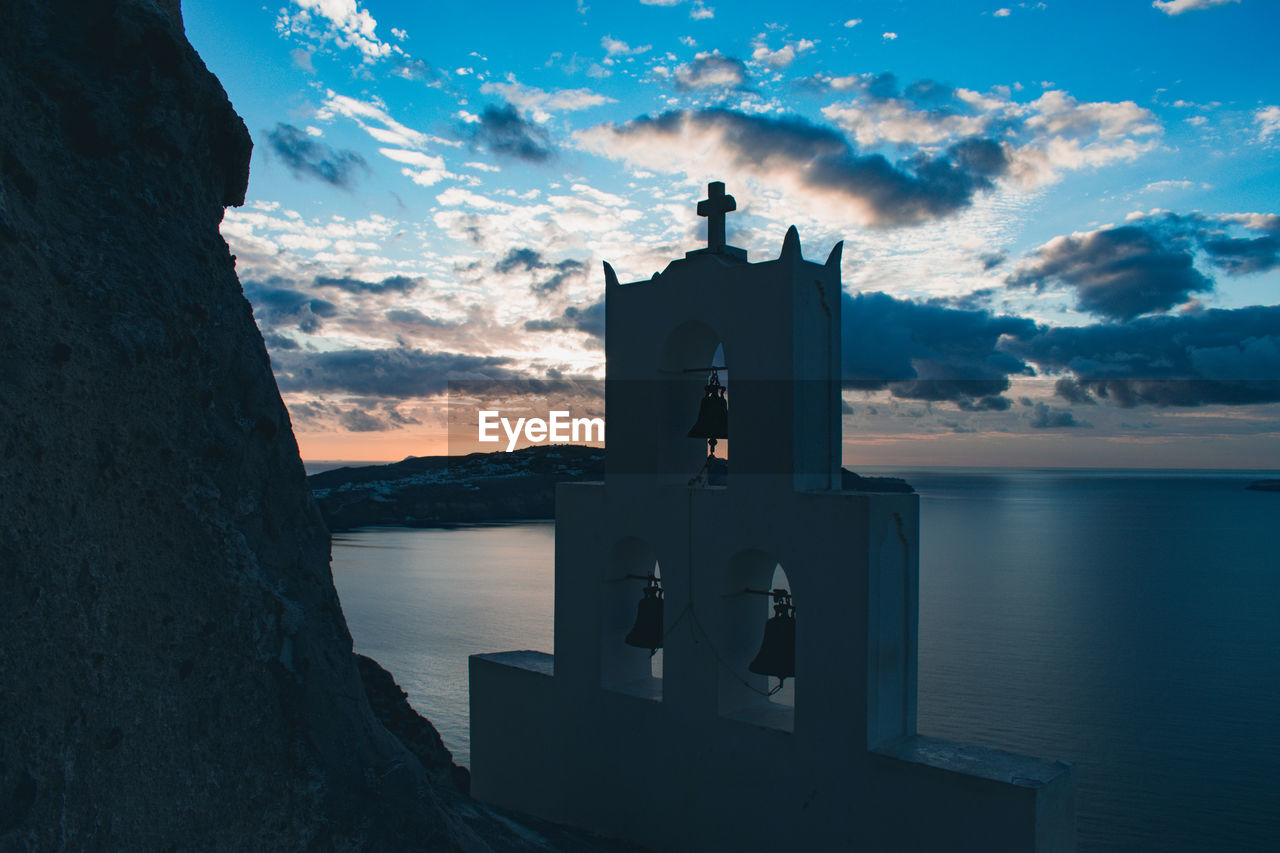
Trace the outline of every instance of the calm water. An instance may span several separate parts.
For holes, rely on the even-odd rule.
[[[919,728],[923,732],[1077,763],[1079,842],[1081,851],[1280,851],[1280,494],[1244,491],[1247,482],[1274,473],[1239,473],[950,470],[901,472],[921,493]],[[390,669],[462,763],[468,762],[466,660],[470,653],[525,648],[552,650],[553,524],[542,523],[435,530],[376,529],[334,536],[334,576],[356,646]]]

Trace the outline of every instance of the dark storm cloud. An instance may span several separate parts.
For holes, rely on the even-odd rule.
[[[996,411],[1009,409],[1010,377],[1032,373],[1059,376],[1054,389],[1059,398],[1074,405],[1089,405],[1104,400],[1123,407],[1154,406],[1245,405],[1280,401],[1280,305],[1151,317],[1076,327],[1043,327],[1026,318],[995,315],[986,310],[958,309],[938,302],[918,303],[873,293],[843,297],[843,368],[846,387],[873,390],[888,389],[894,397],[927,401],[953,401],[961,410]],[[1056,409],[1034,418],[1039,429],[1089,425],[1084,422],[1066,423]]]
[[[1030,373],[1027,362],[998,348],[1006,338],[1028,338],[1036,333],[1036,324],[1029,319],[995,315],[985,310],[961,309],[896,299],[882,292],[842,297],[843,373],[846,386],[864,389],[888,389],[897,397],[933,401],[952,400],[969,410],[1005,410],[1010,404],[1001,394],[1009,388],[1009,376]]]
[[[740,89],[745,86],[748,76],[745,64],[740,59],[716,54],[704,54],[698,56],[686,65],[679,66],[675,72],[676,88],[682,91],[716,88],[723,89]]]
[[[973,138],[960,141],[936,156],[918,155],[893,164],[881,154],[861,155],[841,132],[797,117],[779,118],[749,115],[731,109],[714,109],[669,112],[655,117],[644,116],[613,129],[617,136],[658,136],[677,137],[686,132],[717,134],[732,156],[729,166],[758,173],[785,172],[817,191],[837,193],[868,207],[874,225],[896,225],[916,223],[950,214],[969,205],[976,193],[988,190],[1009,165],[1003,148],[993,139]]]
[[[464,325],[460,322],[448,321],[427,315],[415,308],[407,309],[392,309],[385,312],[384,316],[390,322],[396,325],[409,328],[438,330],[443,329],[454,329]]]
[[[602,339],[604,335],[605,307],[603,300],[584,308],[573,306],[567,307],[559,318],[548,320],[529,320],[524,325],[524,330],[534,332],[552,332],[570,330],[583,332],[593,337]]]
[[[1006,278],[1010,286],[1042,288],[1055,281],[1075,289],[1078,307],[1107,319],[1124,320],[1151,313],[1165,311],[1188,300],[1192,294],[1213,290],[1214,281],[1195,267],[1198,252],[1203,263],[1232,276],[1269,271],[1280,266],[1280,216],[1220,215],[1164,213],[1140,218],[1130,224],[1056,238],[1038,249]],[[1237,236],[1241,230],[1249,236]]]
[[[1089,428],[1093,425],[1076,419],[1073,413],[1068,410],[1054,408],[1042,402],[1036,402],[1029,423],[1032,428],[1038,429],[1083,428]]]
[[[293,326],[306,333],[313,334],[322,328],[324,318],[333,317],[337,312],[337,307],[334,303],[286,286],[288,280],[273,277],[264,282],[246,280],[243,284],[245,295],[253,307],[255,319],[266,333],[280,326]]]
[[[1186,301],[1191,293],[1210,291],[1215,283],[1195,268],[1191,247],[1184,239],[1163,233],[1158,227],[1125,226],[1057,238],[1039,249],[1007,281],[1012,287],[1040,287],[1052,282],[1060,282],[1074,289],[1080,309],[1108,318],[1125,320],[1156,311],[1162,311]]]
[[[312,420],[336,417],[337,424],[342,428],[354,432],[370,432],[394,430],[404,426],[420,425],[421,421],[411,416],[406,415],[399,410],[400,401],[366,397],[347,400],[350,406],[324,402],[310,403],[303,416]],[[297,406],[292,404],[289,411],[294,412]]]
[[[1055,384],[1055,395],[1073,404],[1096,405],[1096,401],[1085,387],[1084,389],[1074,377],[1064,377],[1057,380]]]
[[[1280,306],[1255,306],[1231,310],[1216,309],[1190,314],[1140,318],[1124,323],[1108,323],[1079,327],[1040,328],[1035,335],[1006,338],[1002,346],[1009,354],[1034,364],[1043,372],[1066,372],[1072,383],[1060,383],[1055,390],[1065,399],[1080,403],[1087,394],[1124,406],[1196,406],[1210,404],[1239,405],[1280,401]]]
[[[383,431],[394,428],[387,420],[358,408],[352,408],[341,413],[338,418],[339,423],[344,429],[354,432],[362,432]]]
[[[544,128],[523,118],[511,103],[505,103],[501,106],[487,105],[479,117],[479,122],[465,126],[464,131],[474,145],[482,146],[491,152],[534,163],[540,163],[549,160],[553,154],[549,136]]]
[[[1151,225],[1185,235],[1195,241],[1213,266],[1231,275],[1237,275],[1264,272],[1280,266],[1280,216],[1272,215],[1249,216],[1209,215],[1200,213],[1182,214],[1167,212],[1150,219]],[[1252,236],[1232,236],[1232,228],[1242,230]]]
[[[553,263],[545,261],[539,252],[528,248],[512,249],[493,266],[496,272],[505,274],[518,270],[529,272],[550,271],[550,276],[534,282],[530,288],[537,294],[551,293],[559,289],[569,278],[584,274],[586,267],[583,262],[575,259],[566,259]]]
[[[295,350],[299,348],[299,344],[294,340],[286,336],[271,332],[264,332],[263,335],[264,342],[269,351]]]
[[[1240,274],[1264,272],[1280,266],[1280,233],[1268,236],[1253,238],[1228,238],[1208,239],[1202,245],[1213,264],[1233,274]]]
[[[280,122],[267,136],[271,148],[297,177],[313,177],[335,186],[347,189],[353,187],[356,171],[367,168],[366,160],[357,153],[349,150],[337,150],[316,140],[294,126]]]
[[[405,348],[388,349],[354,349],[314,353],[283,352],[273,362],[280,391],[343,392],[378,397],[401,398],[434,396],[444,393],[450,378],[506,378],[512,375],[510,358],[427,351]]]
[[[340,277],[318,276],[314,277],[314,285],[318,287],[329,287],[357,294],[367,293],[378,294],[391,292],[405,294],[412,292],[425,281],[421,278],[401,276],[389,276],[377,282],[369,282],[349,277]]]
[[[496,272],[507,273],[517,269],[522,269],[529,271],[542,268],[544,264],[540,252],[527,248],[513,248],[493,266]]]

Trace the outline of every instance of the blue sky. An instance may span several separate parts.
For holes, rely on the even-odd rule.
[[[729,240],[761,259],[775,255],[788,224],[797,224],[811,260],[845,239],[845,372],[859,389],[846,391],[846,464],[1280,467],[1280,79],[1271,64],[1280,5],[1266,0],[1035,3],[895,2],[870,3],[574,2],[436,4],[355,0],[295,0],[267,5],[226,0],[184,4],[187,35],[223,84],[255,140],[247,206],[228,212],[222,228],[268,346],[306,458],[386,459],[443,451],[441,392],[446,378],[599,377],[603,369],[600,261],[609,260],[624,281],[645,278],[704,239],[694,208],[709,179],[725,180],[740,209],[729,217]]]

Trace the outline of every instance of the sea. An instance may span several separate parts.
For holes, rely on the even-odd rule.
[[[1251,480],[1277,477],[1276,472],[1040,469],[860,469],[860,473],[903,477],[917,488],[921,504],[918,727],[920,732],[1075,763],[1080,851],[1280,851],[1280,493],[1245,490]],[[520,649],[552,650],[554,523],[538,522],[431,529],[367,529],[333,536],[333,575],[357,650],[375,658],[394,674],[416,708],[434,722],[459,763],[469,763],[467,657],[473,653]]]

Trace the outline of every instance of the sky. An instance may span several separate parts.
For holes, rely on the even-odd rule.
[[[305,460],[387,460],[446,452],[449,380],[590,380],[604,377],[602,260],[625,282],[645,279],[706,240],[695,208],[711,180],[724,180],[739,209],[728,217],[728,241],[759,261],[776,257],[789,224],[798,226],[806,258],[820,262],[843,239],[844,462],[848,467],[892,465],[1280,468],[1280,76],[1273,63],[1280,4],[1269,0],[1131,0],[989,3],[924,0],[792,4],[682,0],[426,3],[385,0],[187,0],[183,9],[187,34],[244,119],[255,143],[246,205],[228,210],[221,227],[266,343]]]

